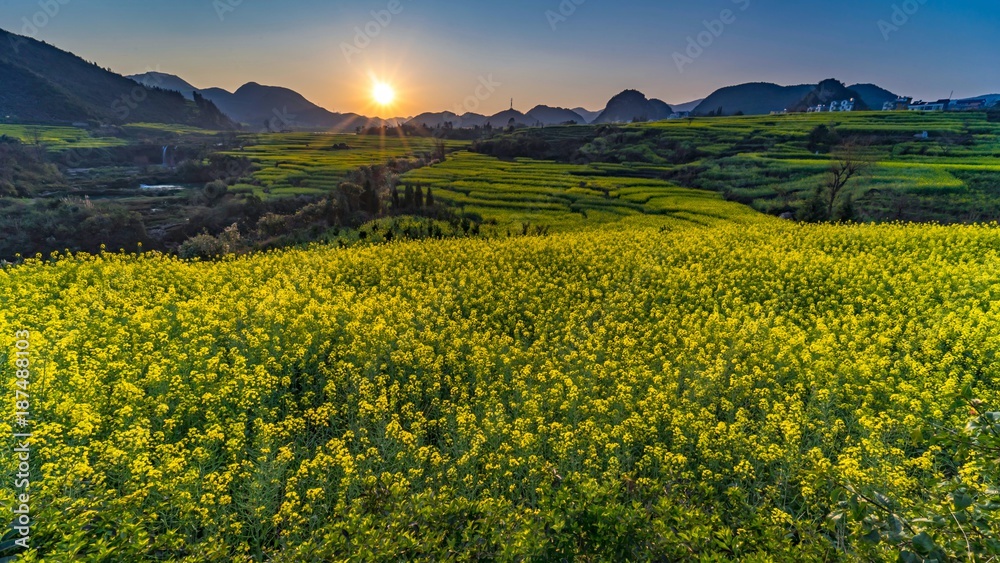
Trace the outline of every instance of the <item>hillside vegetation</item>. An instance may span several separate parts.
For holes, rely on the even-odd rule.
[[[864,170],[849,182],[839,197],[839,204],[851,199],[852,216],[838,218],[862,221],[922,221],[967,222],[1000,220],[1000,123],[982,113],[855,112],[676,120],[619,127],[567,127],[526,130],[476,143],[472,150],[505,159],[523,157],[587,165],[614,175],[666,180],[681,186],[713,191],[769,214],[799,214],[818,190],[823,192],[830,179],[831,169],[840,164],[847,152],[864,164]]]
[[[77,56],[37,40],[12,34],[0,28],[0,111],[0,121],[19,123],[73,123],[77,122],[118,123],[149,122],[190,125],[218,129],[232,129],[236,125],[208,100],[188,101],[178,92],[139,86],[136,82],[86,61]]]
[[[378,217],[387,206],[391,184],[399,174],[432,161],[436,152],[461,147],[462,143],[423,138],[306,134],[239,135],[186,126],[141,123],[90,130],[73,127],[0,124],[0,231],[0,260],[67,250],[96,252],[104,245],[111,249],[176,251],[188,240],[204,235],[210,237],[237,230],[244,234],[232,251],[293,244],[324,239]],[[380,176],[378,185],[368,187],[383,200],[363,211],[350,192],[365,189],[365,177]],[[143,184],[172,186],[162,190],[140,188]]]

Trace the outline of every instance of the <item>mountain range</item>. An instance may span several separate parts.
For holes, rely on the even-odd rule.
[[[704,98],[692,101],[679,104],[671,104],[671,106],[675,112],[692,112],[699,105],[704,101]]]
[[[880,109],[885,102],[897,99],[897,95],[872,83],[847,86],[833,78],[814,84],[785,86],[769,83],[749,83],[721,88],[704,99],[673,106],[635,90],[627,90],[613,97],[601,111],[538,105],[525,114],[512,108],[492,115],[473,113],[429,112],[410,118],[379,119],[351,113],[335,113],[312,102],[292,89],[249,82],[233,92],[220,88],[199,89],[178,76],[155,71],[125,77],[48,44],[0,30],[0,121],[46,123],[115,123],[148,122],[189,125],[217,129],[244,128],[267,131],[303,129],[335,132],[404,124],[415,126],[469,128],[477,127],[536,126],[595,123],[599,124],[668,119],[676,112],[689,112],[694,116],[743,114],[750,115],[789,111],[804,111],[809,107],[854,97],[857,109]]]
[[[357,127],[377,127],[383,125],[385,121],[352,113],[333,113],[311,102],[295,91],[283,87],[266,86],[253,82],[245,84],[233,93],[221,88],[198,89],[179,77],[157,72],[151,72],[127,77],[145,86],[175,90],[187,97],[192,97],[197,93],[213,103],[228,116],[252,129],[275,131],[290,129],[320,129],[332,131],[353,131]]]
[[[586,109],[582,107],[572,108],[572,111],[584,118],[585,122],[589,124],[592,122],[600,115],[601,111],[591,111]]]
[[[237,126],[211,102],[199,96],[188,99],[176,92],[157,88],[142,88],[131,80],[70,53],[36,40],[13,34],[0,29],[0,120],[7,121],[45,123],[67,123],[82,122],[115,123],[153,122],[188,125],[216,129],[231,129]]]
[[[758,115],[787,111],[804,111],[809,107],[834,101],[855,98],[861,101],[859,109],[881,109],[885,102],[897,99],[898,95],[872,84],[859,84],[847,87],[832,78],[815,85],[805,85],[782,86],[771,83],[750,83],[722,88],[714,92],[704,100],[691,112],[695,115],[733,115],[737,114]]]

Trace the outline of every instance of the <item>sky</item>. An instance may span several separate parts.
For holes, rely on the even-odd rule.
[[[125,75],[155,70],[178,75],[199,88],[220,87],[233,91],[246,82],[288,87],[332,111],[382,116],[412,116],[425,111],[495,113],[511,106],[526,111],[537,104],[598,110],[614,95],[629,87],[673,104],[703,98],[719,87],[746,82],[804,84],[834,77],[848,84],[874,82],[896,93],[925,99],[958,98],[1000,92],[1000,3],[995,0],[794,0],[264,0],[0,0],[0,28],[38,38]],[[370,93],[374,79],[391,84],[397,92],[397,102],[387,107],[375,104]]]

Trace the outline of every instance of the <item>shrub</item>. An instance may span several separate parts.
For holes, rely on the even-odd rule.
[[[202,234],[191,238],[183,243],[177,251],[182,258],[189,259],[199,258],[204,259],[213,258],[240,251],[244,249],[242,238],[237,225],[233,224],[217,237],[206,234]]]
[[[222,199],[228,192],[228,186],[223,180],[216,180],[206,184],[202,192],[207,202],[213,204]]]

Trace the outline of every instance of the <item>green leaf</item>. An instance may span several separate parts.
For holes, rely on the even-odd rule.
[[[923,532],[913,537],[912,542],[918,553],[926,555],[931,553],[936,547],[936,546],[932,538],[927,533]]]
[[[876,501],[886,508],[891,508],[893,503],[890,498],[879,492],[875,492],[874,495]]]
[[[846,520],[846,515],[844,510],[837,510],[830,513],[827,518],[836,525],[840,525],[842,523]]]
[[[878,530],[873,529],[867,533],[863,535],[861,539],[866,542],[873,544],[877,544],[881,541],[881,537]]]
[[[956,511],[964,511],[972,505],[974,501],[973,497],[964,492],[957,492],[953,494],[953,503]]]
[[[973,390],[971,384],[969,384],[962,388],[961,397],[964,399],[969,400],[973,399]]]

